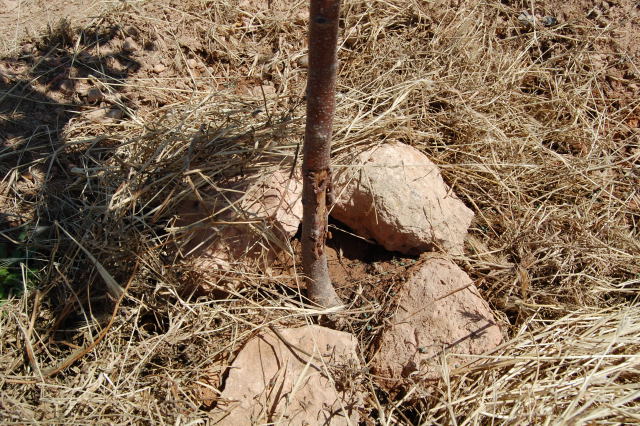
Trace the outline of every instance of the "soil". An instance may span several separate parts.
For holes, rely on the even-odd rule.
[[[62,19],[66,19],[71,25],[86,25],[92,20],[97,18],[109,7],[108,3],[102,0],[61,0],[57,1],[37,0],[0,0],[0,50],[0,55],[5,55],[21,46],[24,39],[36,37],[48,28],[55,28]]]
[[[593,71],[605,73],[605,83],[603,87],[605,97],[612,106],[620,108],[636,101],[640,96],[640,70],[637,66],[640,62],[640,6],[637,1],[629,0],[612,0],[594,1],[578,0],[563,1],[550,0],[535,4],[540,16],[550,15],[556,17],[560,24],[569,23],[595,24],[602,29],[603,36],[595,42],[592,58]],[[637,127],[640,112],[636,112],[633,116],[629,117],[627,121],[632,127]]]
[[[376,339],[387,315],[393,311],[394,297],[398,289],[405,281],[408,267],[420,262],[420,257],[387,251],[383,247],[356,235],[344,224],[330,218],[330,233],[325,250],[330,276],[339,296],[352,305],[355,310],[360,310],[361,314],[352,317],[351,324],[346,326],[348,330],[362,338],[366,335],[364,349],[368,352],[373,351]],[[293,264],[291,257],[284,256],[272,266],[272,273],[279,276],[294,276],[295,267],[300,270],[301,264]],[[301,244],[298,234],[291,242],[296,259],[301,259]],[[283,284],[295,289],[298,284],[293,280],[284,279]],[[383,312],[383,315],[370,315],[370,312]]]

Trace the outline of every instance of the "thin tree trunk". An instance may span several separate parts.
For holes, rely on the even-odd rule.
[[[331,195],[331,181],[330,158],[333,117],[335,108],[335,94],[337,63],[336,54],[340,0],[310,0],[309,46],[309,58],[307,92],[307,114],[303,155],[303,212],[302,241],[303,269],[307,279],[308,296],[315,303],[324,307],[331,307],[343,304],[333,288],[328,271],[326,256],[324,252],[328,221],[328,200]]]

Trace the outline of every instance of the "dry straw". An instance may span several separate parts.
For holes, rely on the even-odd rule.
[[[517,18],[521,10],[499,3],[458,2],[455,8],[447,2],[390,1],[344,1],[339,57],[340,64],[333,154],[336,167],[346,167],[359,148],[396,139],[421,149],[440,166],[447,183],[476,213],[465,256],[455,260],[477,281],[499,318],[506,337],[503,346],[452,371],[442,358],[443,379],[428,396],[419,385],[392,396],[379,390],[370,371],[352,372],[353,382],[368,390],[362,415],[385,424],[430,424],[639,422],[639,313],[636,298],[640,278],[639,198],[639,134],[627,121],[638,114],[638,100],[612,102],[604,90],[605,72],[594,65],[594,55],[608,31],[581,23],[561,22],[554,27],[524,28]],[[305,51],[305,22],[295,17],[300,5],[273,4],[270,10],[246,1],[239,4],[188,2],[131,3],[106,15],[95,25],[135,27],[138,42],[151,41],[169,60],[169,75],[133,74],[127,79],[105,78],[99,63],[93,64],[95,77],[121,96],[112,104],[124,110],[124,119],[94,123],[79,115],[66,124],[60,148],[50,152],[48,136],[2,152],[2,197],[30,226],[60,224],[31,237],[38,266],[38,291],[31,289],[0,306],[0,358],[3,420],[27,422],[192,423],[209,419],[199,391],[209,388],[214,402],[226,368],[243,342],[268,326],[305,325],[313,316],[301,293],[286,286],[300,278],[237,265],[207,278],[211,287],[226,291],[218,298],[201,297],[184,286],[191,266],[174,253],[192,230],[173,221],[183,202],[216,193],[233,198],[228,189],[238,176],[254,180],[271,168],[292,167],[302,135],[305,71],[298,64]],[[390,293],[352,311],[352,330],[362,342],[363,356],[372,350],[392,303]],[[51,377],[44,375],[82,348],[90,348],[70,366]],[[127,292],[118,303],[105,292],[104,277]],[[57,187],[51,165],[74,168]],[[194,55],[210,65],[197,74],[187,66]],[[83,48],[91,52],[110,47],[90,39]],[[41,186],[39,190],[24,183],[27,170]],[[81,59],[78,43],[65,47],[77,60]],[[21,88],[2,93],[17,103]],[[264,232],[264,226],[256,221],[253,232]],[[222,212],[210,211],[213,220]]]

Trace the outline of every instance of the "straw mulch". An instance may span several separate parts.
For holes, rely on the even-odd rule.
[[[175,224],[180,205],[242,176],[252,178],[276,167],[293,167],[304,126],[305,26],[295,15],[305,3],[286,7],[275,1],[272,12],[251,2],[158,2],[124,5],[83,28],[59,27],[40,39],[37,60],[28,65],[19,53],[2,61],[22,73],[8,76],[0,87],[1,120],[17,129],[1,150],[2,240],[23,257],[22,291],[0,306],[0,415],[4,422],[191,423],[208,419],[226,369],[243,343],[269,325],[301,325],[315,320],[302,294],[283,284],[299,278],[239,267],[206,278],[215,286],[228,291],[209,298],[194,291],[189,262],[177,249],[191,231]],[[382,2],[346,1],[343,8],[337,111],[333,149],[335,168],[344,167],[359,148],[396,140],[419,148],[441,167],[445,180],[476,215],[464,256],[454,259],[473,278],[499,318],[506,342],[478,362],[451,371],[442,359],[444,379],[426,396],[416,386],[394,395],[381,391],[367,369],[350,373],[349,381],[368,389],[363,417],[382,424],[421,424],[638,422],[640,418],[640,310],[636,307],[640,273],[640,140],[638,99],[626,95],[634,77],[621,78],[617,97],[607,76],[622,53],[605,50],[612,29],[586,20],[526,28],[518,18],[522,5],[457,1],[435,3],[390,0]],[[99,86],[123,118],[98,122],[87,119],[88,108],[72,96],[46,92],[60,65],[82,70],[71,77]],[[392,303],[390,292],[363,303],[354,289],[341,289],[346,300],[360,300],[352,306],[350,330],[360,338],[363,356],[370,354]],[[57,128],[18,133],[30,102],[62,105]],[[127,56],[115,48],[132,37],[140,49]],[[207,65],[195,73],[188,58]],[[209,389],[209,402],[203,402],[202,389]]]

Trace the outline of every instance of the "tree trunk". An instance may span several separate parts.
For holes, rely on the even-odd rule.
[[[337,40],[340,0],[311,0],[310,4],[308,80],[307,85],[307,113],[303,157],[303,207],[302,242],[303,268],[307,281],[308,296],[315,303],[323,307],[331,307],[343,304],[334,289],[329,276],[326,257],[324,250],[328,223],[328,206],[332,188],[331,180],[330,159],[332,128],[335,105],[335,94],[337,63]]]

